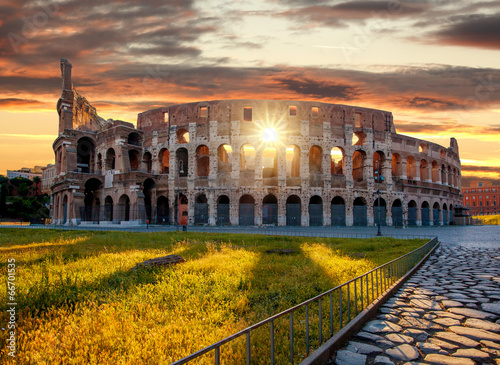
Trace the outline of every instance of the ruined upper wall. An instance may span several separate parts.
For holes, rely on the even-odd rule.
[[[337,104],[330,104],[311,101],[297,101],[255,100],[249,99],[247,100],[221,100],[190,103],[155,109],[138,114],[137,127],[146,131],[167,128],[172,125],[186,126],[190,123],[203,124],[208,124],[208,121],[218,121],[218,123],[230,123],[234,121],[248,122],[248,109],[245,116],[245,108],[251,108],[251,121],[278,124],[286,123],[290,130],[300,130],[300,121],[308,120],[313,131],[317,125],[322,131],[323,122],[330,122],[334,131],[337,127],[343,134],[343,126],[348,125],[356,126],[357,117],[362,127],[372,129],[376,131],[387,131],[396,132],[393,122],[392,113],[380,110]]]

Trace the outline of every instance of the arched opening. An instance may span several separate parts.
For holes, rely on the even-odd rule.
[[[331,225],[334,226],[344,226],[346,225],[346,221],[345,202],[343,198],[339,196],[337,196],[332,199],[331,204]]]
[[[299,147],[295,145],[289,145],[286,149],[286,177],[300,177],[300,157],[301,152]]]
[[[375,225],[376,227],[380,223],[381,226],[385,226],[387,225],[386,220],[386,202],[383,198],[377,199],[379,198],[376,198],[373,205],[373,212]]]
[[[445,202],[443,205],[443,225],[447,225],[449,224],[448,215],[448,210],[447,205]]]
[[[301,202],[300,198],[296,195],[291,195],[287,198],[286,205],[286,226],[301,226]]]
[[[430,207],[428,202],[424,201],[421,206],[421,210],[422,226],[430,226]]]
[[[359,197],[354,200],[353,205],[353,225],[356,226],[367,226],[368,223],[367,218],[367,204],[365,199],[361,197]]]
[[[434,226],[438,226],[440,225],[440,221],[439,217],[440,213],[440,207],[439,203],[435,202],[433,206],[433,224]]]
[[[364,167],[364,163],[366,155],[364,151],[362,151],[356,150],[353,154],[353,168],[352,172],[353,180],[357,182],[360,182],[364,180],[364,172],[363,174]]]
[[[178,148],[176,152],[176,156],[178,163],[178,173],[177,171],[178,176],[183,177],[187,176],[188,174],[188,150],[185,148]]]
[[[224,144],[218,147],[218,173],[221,173],[228,174],[232,172],[232,149],[230,145]]]
[[[197,176],[200,177],[207,177],[209,174],[209,149],[206,145],[202,145],[197,148],[196,152],[197,170]]]
[[[146,219],[150,222],[152,222],[152,206],[153,192],[156,187],[156,185],[153,179],[149,178],[144,181],[143,186],[144,201],[146,213]]]
[[[161,171],[161,174],[169,174],[170,159],[169,155],[169,150],[165,148],[165,149],[160,150],[159,155],[159,159]]]
[[[217,201],[217,225],[229,225],[230,223],[230,201],[229,197],[225,195],[220,195]]]
[[[135,150],[129,150],[128,155],[129,156],[130,168],[131,171],[137,171],[139,168],[139,152]]]
[[[202,194],[198,195],[195,201],[195,224],[208,224],[208,201],[206,195],[202,193]]]
[[[331,161],[331,175],[343,175],[344,171],[343,167],[344,163],[344,150],[338,147],[333,147],[335,148],[332,148],[330,153]]]
[[[421,143],[419,146],[419,153],[427,153],[427,145],[425,143]]]
[[[189,136],[189,132],[185,129],[179,129],[177,132],[177,142],[178,144],[182,144],[189,143],[190,138]]]
[[[393,202],[391,210],[392,220],[392,225],[395,226],[399,227],[403,226],[403,210],[402,203],[400,199],[397,199]]]
[[[262,213],[262,223],[270,225],[278,225],[278,204],[276,196],[270,194],[265,196],[263,200]]]
[[[414,157],[412,156],[408,156],[407,161],[407,179],[410,180],[414,180],[416,177],[416,161]]]
[[[373,175],[375,182],[381,182],[386,178],[383,176],[384,172],[383,169],[385,161],[385,155],[384,153],[380,151],[376,151],[373,155]]]
[[[80,216],[82,221],[91,221],[95,222],[99,221],[99,212],[100,206],[98,197],[99,195],[98,191],[102,188],[102,184],[99,180],[95,178],[91,178],[85,182],[84,199],[84,207],[80,207]]]
[[[432,182],[438,182],[440,178],[439,167],[439,166],[436,161],[432,161]]]
[[[104,219],[106,221],[113,221],[113,200],[111,196],[107,196],[105,199]]]
[[[78,140],[77,145],[77,171],[84,173],[93,173],[94,171],[93,164],[94,166],[94,148],[95,150],[94,144],[90,138],[83,137]]]
[[[265,147],[263,151],[262,159],[263,171],[262,170],[263,175],[262,175],[264,179],[269,178],[278,177],[278,158],[277,151],[275,147]],[[266,185],[270,185],[268,182],[265,186]]]
[[[313,146],[310,148],[309,155],[309,168],[310,174],[322,174],[322,148],[318,146]]]
[[[66,224],[68,219],[68,196],[66,195],[64,195],[63,202],[63,207],[62,205],[63,213],[62,224]]]
[[[156,220],[156,224],[158,224],[165,225],[170,224],[170,219],[169,208],[168,199],[164,196],[159,196],[157,200],[157,205],[156,209],[157,211]]]
[[[416,226],[417,224],[417,205],[415,201],[413,200],[411,200],[408,204],[408,220],[407,222],[408,226]]]
[[[118,216],[121,218],[118,220],[125,221],[129,221],[130,219],[130,201],[129,197],[125,194],[124,194],[119,198],[118,205]]]
[[[143,156],[143,162],[147,173],[151,173],[152,171],[152,156],[150,152],[145,152]]]
[[[445,159],[446,157],[446,151],[444,149],[440,149],[440,155],[441,159]]]
[[[400,178],[402,175],[402,159],[400,155],[396,153],[392,154],[391,167],[392,176],[395,177]]]
[[[109,148],[106,153],[106,163],[105,161],[106,170],[114,170],[115,168],[115,162],[116,158],[114,149],[113,148]]]
[[[255,169],[255,149],[252,145],[248,144],[244,144],[241,148],[240,155],[240,170],[243,171],[249,171],[253,172]]]
[[[254,225],[254,213],[255,201],[253,197],[249,195],[243,195],[239,201],[239,225],[244,226],[249,226]]]
[[[131,145],[137,146],[141,146],[141,138],[139,134],[135,132],[133,132],[128,135],[128,144]]]
[[[309,205],[309,226],[322,226],[323,224],[323,202],[321,197],[316,195],[310,198]]]
[[[428,168],[428,164],[426,160],[421,160],[420,165],[420,179],[421,181],[425,181],[429,180]]]
[[[178,223],[180,225],[187,225],[188,223],[188,201],[187,196],[181,193],[178,197],[176,205],[176,214],[177,212],[175,219]]]

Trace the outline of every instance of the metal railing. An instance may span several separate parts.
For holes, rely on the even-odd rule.
[[[437,245],[439,239],[435,237],[419,248],[304,302],[257,323],[171,364],[176,365],[186,364],[207,354],[213,352],[213,364],[220,365],[223,352],[223,345],[228,344],[240,338],[244,338],[244,354],[245,364],[250,365],[252,358],[252,350],[257,351],[265,347],[267,353],[262,360],[262,350],[258,358],[262,362],[271,364],[282,363],[286,360],[293,364],[302,360],[346,325],[358,314],[402,277],[415,265],[433,248]],[[265,326],[269,328],[264,340],[260,335],[253,346],[252,334]],[[288,323],[288,330],[277,331],[278,324],[283,325],[283,320]],[[282,346],[278,349],[275,342],[279,342]],[[231,348],[229,352],[233,353],[235,349]]]

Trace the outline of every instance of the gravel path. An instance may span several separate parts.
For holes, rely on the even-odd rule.
[[[338,351],[331,363],[342,365],[375,364],[455,364],[459,365],[490,364],[500,364],[500,249],[492,249],[455,246],[445,244],[438,248],[428,260],[380,310],[376,319],[369,322],[348,344],[344,349]]]

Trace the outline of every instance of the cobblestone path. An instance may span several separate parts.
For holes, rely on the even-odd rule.
[[[344,349],[338,351],[332,362],[339,365],[370,364],[454,364],[458,365],[489,364],[500,364],[500,249],[468,248],[444,245],[440,247],[426,262],[379,311],[376,319],[369,322],[348,344]]]

